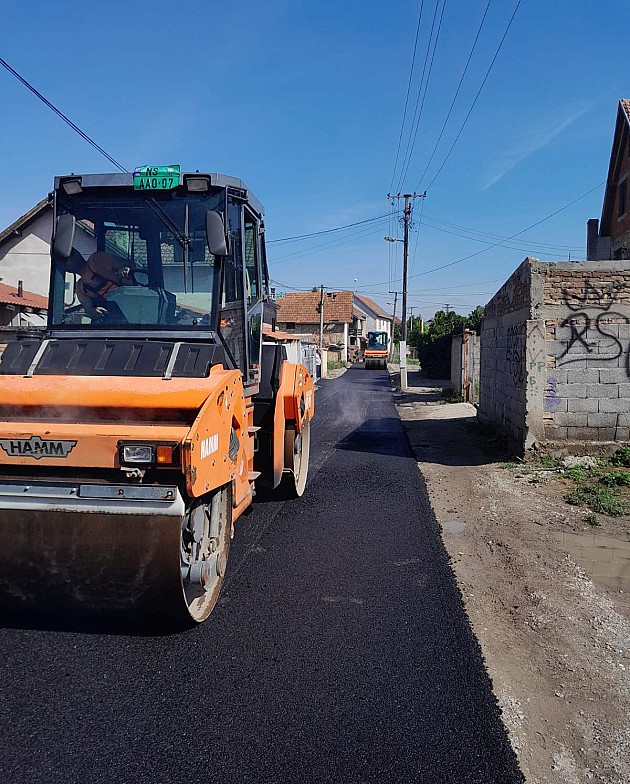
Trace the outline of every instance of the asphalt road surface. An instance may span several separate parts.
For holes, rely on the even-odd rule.
[[[335,381],[324,381],[317,393],[309,485],[303,498],[285,503],[260,503],[237,524],[222,599],[209,620],[199,628],[175,635],[142,635],[131,629],[47,624],[28,618],[0,629],[0,781],[12,784],[123,782],[165,784],[208,782],[372,783],[507,784],[523,781],[503,728],[477,643],[471,632],[417,468],[394,408],[387,373],[356,367]]]

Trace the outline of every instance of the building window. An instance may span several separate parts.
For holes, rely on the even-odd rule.
[[[286,322],[286,331],[295,331],[296,327],[296,323],[294,322]]]
[[[625,214],[627,206],[627,179],[619,184],[618,193],[618,205],[619,209],[618,213],[619,217]]]

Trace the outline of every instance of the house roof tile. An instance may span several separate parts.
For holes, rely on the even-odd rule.
[[[312,292],[289,293],[275,302],[278,306],[277,323],[292,323],[318,324],[320,320],[320,315],[317,309],[320,301],[320,291]],[[352,323],[353,315],[353,291],[339,291],[337,292],[326,292],[324,299],[324,323],[336,322],[343,323]]]
[[[25,290],[23,290],[23,295],[19,298],[17,288],[10,286],[6,284],[0,283],[0,304],[10,304],[42,310],[47,310],[48,306],[48,298]]]

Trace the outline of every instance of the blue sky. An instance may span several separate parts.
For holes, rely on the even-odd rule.
[[[219,171],[243,178],[265,206],[270,270],[279,292],[324,285],[359,290],[386,306],[400,286],[402,243],[384,243],[384,235],[402,236],[402,229],[390,221],[387,192],[429,188],[425,202],[415,201],[410,264],[409,305],[427,318],[447,303],[461,314],[486,301],[527,255],[552,260],[584,258],[586,219],[599,216],[608,164],[618,100],[630,96],[630,85],[616,39],[630,25],[630,4],[574,0],[523,0],[468,122],[441,172],[430,185],[470,108],[516,4],[516,0],[492,0],[458,98],[426,176],[421,178],[455,93],[488,0],[425,0],[398,166],[394,172],[421,0],[388,4],[374,0],[275,0],[233,3],[126,0],[45,3],[4,1],[0,55],[123,165],[178,163],[185,169]],[[0,193],[0,227],[4,228],[49,192],[55,174],[111,170],[111,165],[64,124],[4,69],[0,69],[3,189]],[[442,23],[413,146],[407,145],[436,5]],[[430,271],[481,250],[531,225],[593,188],[594,192],[559,214],[509,242],[439,271]],[[289,243],[276,241],[380,217],[385,218],[338,232]]]

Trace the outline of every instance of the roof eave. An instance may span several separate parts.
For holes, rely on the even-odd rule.
[[[623,98],[619,102],[607,178],[600,222],[600,236],[610,236],[610,229],[609,227],[616,195],[616,173],[619,165],[620,155],[624,133],[627,135],[630,128],[630,119],[624,107]]]
[[[51,204],[51,199],[49,194],[47,197],[39,202],[30,210],[19,218],[2,232],[0,232],[0,245],[6,240],[10,238],[42,215]]]

